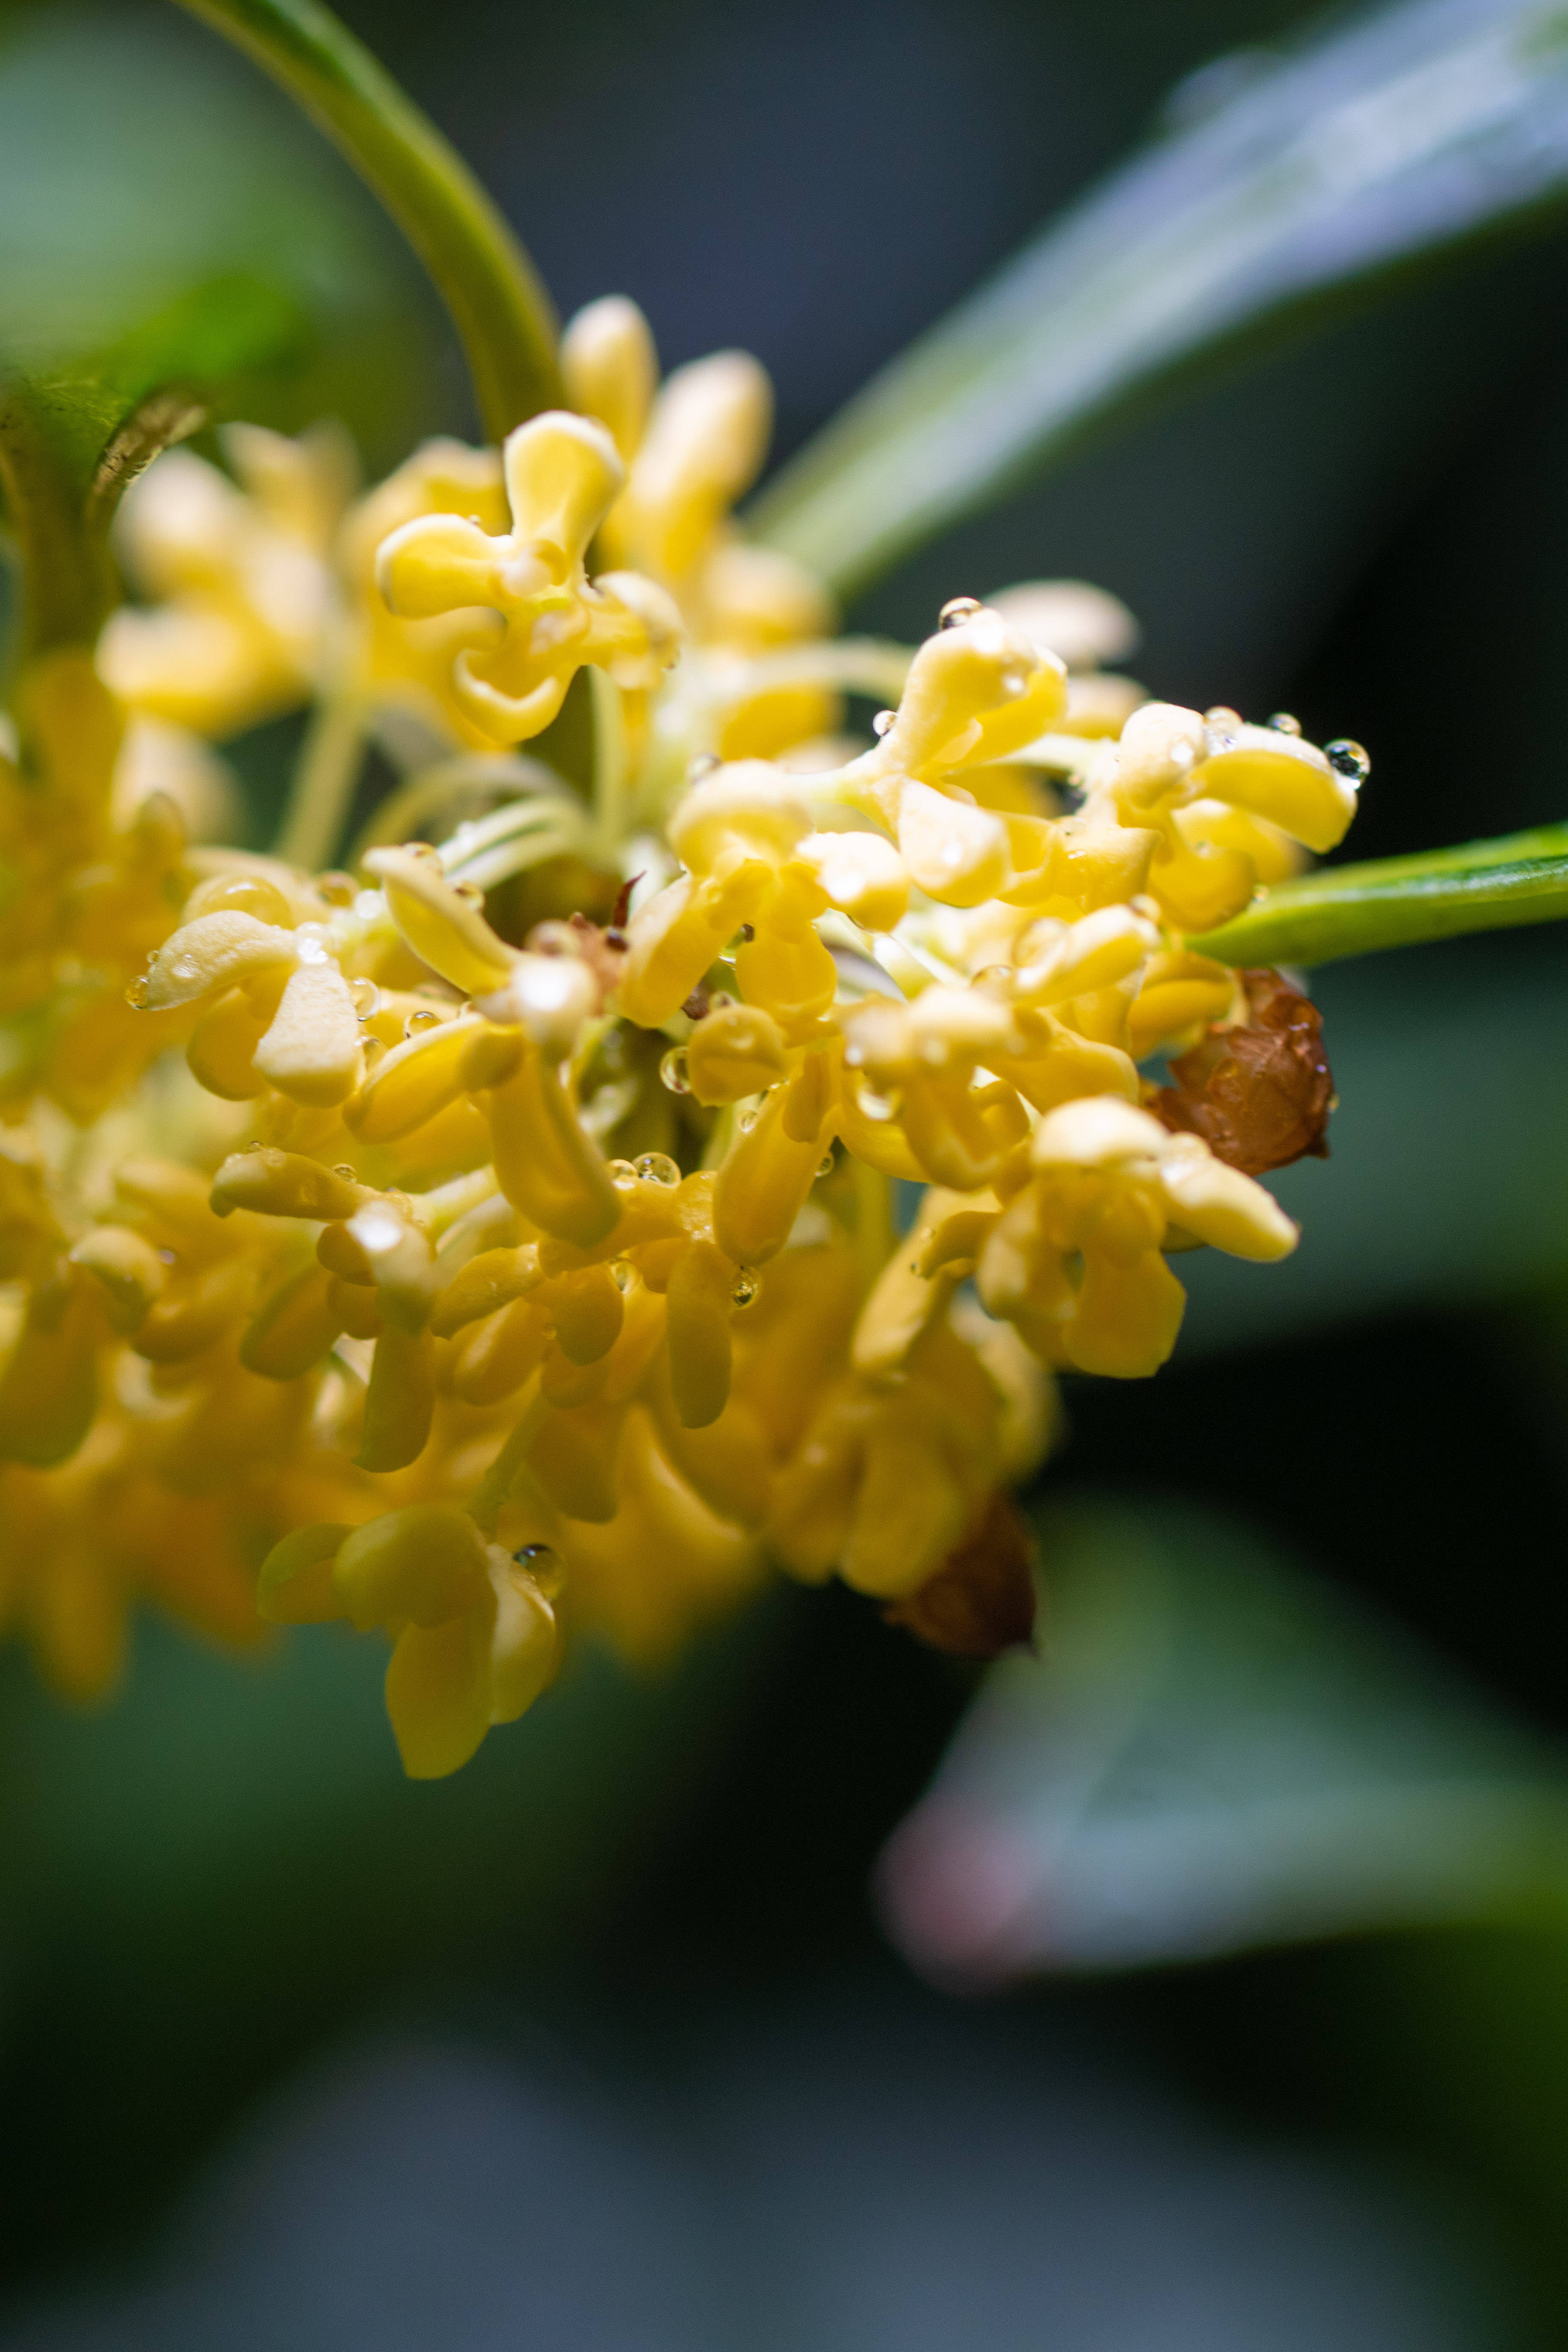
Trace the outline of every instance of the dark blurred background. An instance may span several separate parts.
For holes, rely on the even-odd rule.
[[[975,1682],[840,1594],[780,1594],[652,1681],[584,1657],[560,1694],[451,1784],[405,1786],[379,1716],[379,1659],[324,1631],[270,1663],[228,1665],[149,1625],[125,1693],[89,1719],[66,1717],[6,1658],[0,1727],[0,2267],[16,2346],[971,2345],[1129,2352],[1567,2342],[1568,1944],[1527,1926],[1387,1936],[962,2002],[917,1984],[880,1937],[867,1890],[877,1854],[934,1769]],[[1148,1385],[1076,1382],[1047,1493],[1200,1502],[1336,1587],[1370,1598],[1506,1712],[1568,1732],[1568,950],[1551,929],[1328,971],[1318,988],[1342,1095],[1332,1160],[1281,1182],[1309,1236],[1288,1275],[1199,1267],[1177,1363]],[[1133,668],[1153,692],[1360,738],[1374,761],[1351,850],[1379,856],[1561,816],[1567,234],[1550,219],[1300,327],[1143,410],[876,588],[852,622],[914,637],[943,598],[1037,574],[1090,577],[1126,598],[1146,632]],[[881,363],[1152,130],[1186,77],[1303,22],[1306,10],[1254,0],[798,0],[788,7],[348,0],[341,11],[459,146],[515,222],[564,312],[605,290],[637,298],[669,363],[739,343],[773,371],[787,455]],[[112,30],[226,86],[237,68],[183,20],[125,5]],[[451,353],[414,399],[418,426],[469,425]],[[106,16],[13,10],[24,34],[48,16],[99,41]]]

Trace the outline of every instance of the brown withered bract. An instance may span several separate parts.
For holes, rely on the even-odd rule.
[[[1176,1085],[1160,1089],[1148,1106],[1169,1129],[1198,1134],[1221,1160],[1252,1176],[1282,1167],[1304,1156],[1329,1157],[1326,1131],[1334,1085],[1321,1041],[1321,1016],[1312,1003],[1271,969],[1241,972],[1251,1017],[1235,1027],[1213,1026],[1199,1044],[1169,1066]]]
[[[1032,1569],[1032,1547],[1025,1522],[1009,1499],[1000,1492],[992,1495],[977,1525],[922,1588],[884,1609],[885,1621],[903,1628],[927,1645],[958,1656],[991,1659],[1031,1640],[1036,1622],[1037,1592]]]
[[[594,971],[604,990],[608,992],[619,985],[626,954],[626,939],[614,923],[606,927],[598,926],[579,911],[570,917],[570,929],[575,936],[577,951]]]

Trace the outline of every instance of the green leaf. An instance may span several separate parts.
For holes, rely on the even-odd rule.
[[[1568,824],[1555,824],[1509,836],[1380,861],[1327,868],[1271,887],[1229,923],[1188,942],[1205,954],[1237,966],[1285,963],[1307,967],[1381,950],[1443,940],[1481,930],[1530,925],[1568,918]]]
[[[908,1956],[932,1973],[984,1983],[1050,1969],[1116,1968],[1182,1960],[1352,1932],[1568,1914],[1568,1761],[1557,1748],[1521,1730],[1369,1612],[1274,1558],[1233,1525],[1176,1501],[1155,1510],[1083,1502],[1042,1515],[1040,1534],[1047,1597],[1045,1658],[1013,1657],[993,1669],[927,1797],[897,1832],[881,1865],[884,1914]]]
[[[1205,357],[1306,309],[1343,298],[1379,275],[1475,236],[1568,193],[1568,17],[1557,0],[1413,0],[1292,47],[1194,126],[1176,131],[1090,194],[885,371],[788,466],[752,509],[755,532],[852,594],[920,544],[1065,455],[1092,425]]]
[[[113,590],[101,537],[121,488],[158,449],[208,416],[240,411],[290,430],[326,412],[342,415],[379,462],[432,418],[435,383],[426,354],[434,316],[390,226],[312,132],[239,61],[175,18],[129,8],[112,16],[65,8],[12,16],[0,53],[0,457],[10,524],[28,567],[30,635],[35,646],[89,638]]]

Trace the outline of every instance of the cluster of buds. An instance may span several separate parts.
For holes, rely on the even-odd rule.
[[[925,1638],[979,1654],[1028,1633],[1028,1556],[1004,1498],[1049,1447],[1059,1371],[1143,1377],[1170,1355],[1184,1302],[1169,1258],[1200,1244],[1269,1260],[1298,1237],[1257,1174],[1321,1146],[1331,1093],[1312,1008],[1277,974],[1237,974],[1189,943],[1346,829],[1365,761],[1353,748],[1158,702],[1100,663],[1127,650],[1122,608],[1075,583],[950,604],[863,745],[835,732],[858,674],[816,583],[739,536],[729,516],[766,450],[767,380],[734,352],[658,376],[642,316],[619,299],[592,306],[567,331],[563,368],[574,407],[522,425],[498,455],[433,443],[355,506],[340,443],[231,430],[232,478],[188,452],[161,459],[128,503],[125,562],[154,601],[114,615],[89,671],[37,668],[26,681],[24,762],[0,775],[7,1047],[0,1145],[0,1267],[16,1327],[0,1370],[0,1599],[63,1685],[86,1692],[113,1673],[128,1601],[143,1592],[233,1638],[339,1616],[391,1638],[387,1707],[409,1772],[445,1774],[546,1687],[566,1629],[596,1625],[634,1656],[653,1657],[769,1573],[844,1580]],[[205,740],[312,697],[351,741],[373,727],[408,770],[342,872],[195,842],[189,794],[126,795],[124,743],[151,725]],[[595,734],[592,778],[574,780],[563,734],[582,672]]]

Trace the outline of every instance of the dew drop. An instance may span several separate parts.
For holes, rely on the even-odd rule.
[[[830,1149],[816,1169],[816,1178],[821,1179],[831,1176],[836,1165],[835,1155]]]
[[[945,631],[960,625],[984,609],[980,600],[972,596],[959,596],[949,600],[942,606],[938,618],[939,628]]]
[[[249,1155],[260,1152],[265,1148],[259,1139],[253,1139],[241,1147],[243,1154]]]
[[[738,1272],[731,1294],[732,1306],[742,1309],[750,1307],[759,1296],[762,1286],[762,1276],[750,1267],[742,1267]]]
[[[1015,979],[1015,968],[1005,963],[995,963],[983,968],[974,974],[973,985],[992,992],[1005,992]]]
[[[673,1047],[664,1055],[659,1065],[659,1076],[666,1088],[677,1095],[687,1095],[691,1091],[688,1067],[688,1055],[685,1047]]]
[[[1205,722],[1207,727],[1224,732],[1231,732],[1238,729],[1243,723],[1239,713],[1228,706],[1213,706],[1205,714]]]
[[[1340,739],[1325,746],[1325,755],[1337,774],[1357,786],[1365,781],[1370,772],[1371,763],[1369,755],[1359,743],[1350,739]]]
[[[897,714],[894,710],[885,709],[875,714],[871,722],[873,732],[879,738],[884,737],[896,723]]]
[[[618,1158],[608,1161],[608,1171],[612,1182],[618,1186],[625,1186],[636,1183],[637,1180],[637,1171],[632,1162],[623,1158]]]
[[[630,1291],[637,1279],[636,1270],[627,1260],[620,1259],[613,1262],[611,1265],[612,1276],[619,1291],[624,1294]]]
[[[750,1133],[756,1126],[761,1111],[753,1106],[740,1112],[737,1116],[735,1123],[738,1131],[742,1135]]]
[[[862,1084],[858,1092],[858,1106],[864,1116],[876,1122],[889,1121],[895,1117],[899,1107],[898,1099],[895,1096],[884,1095]]]
[[[422,841],[407,841],[401,845],[405,854],[426,861],[439,861],[439,853],[434,845]]]
[[[352,905],[357,894],[357,886],[353,877],[343,871],[331,871],[320,877],[316,886],[319,896],[330,905],[340,907],[347,907]]]
[[[406,1193],[395,1188],[388,1188],[383,1196],[386,1203],[405,1218],[412,1220],[414,1215],[413,1202]]]
[[[639,1181],[657,1184],[667,1189],[678,1186],[681,1181],[680,1171],[676,1161],[666,1153],[649,1152],[639,1156],[633,1164],[635,1174]]]
[[[1270,730],[1299,738],[1302,732],[1300,719],[1289,712],[1280,711],[1271,715],[1266,723]]]
[[[409,1013],[405,1024],[405,1039],[441,1024],[441,1015],[433,1010],[422,1009]]]
[[[467,904],[482,908],[486,895],[481,887],[472,881],[460,881],[452,885],[455,894]]]
[[[358,1171],[351,1163],[336,1163],[331,1171],[336,1176],[346,1181],[358,1182]]]
[[[512,1555],[514,1562],[538,1582],[553,1582],[559,1575],[560,1557],[552,1546],[541,1542],[523,1543]]]
[[[374,982],[363,977],[353,981],[351,992],[354,1011],[361,1021],[367,1020],[379,1010],[382,993]]]
[[[145,975],[142,975],[131,982],[125,992],[126,1002],[134,1009],[140,1010],[147,1008],[153,992],[150,979]]]

